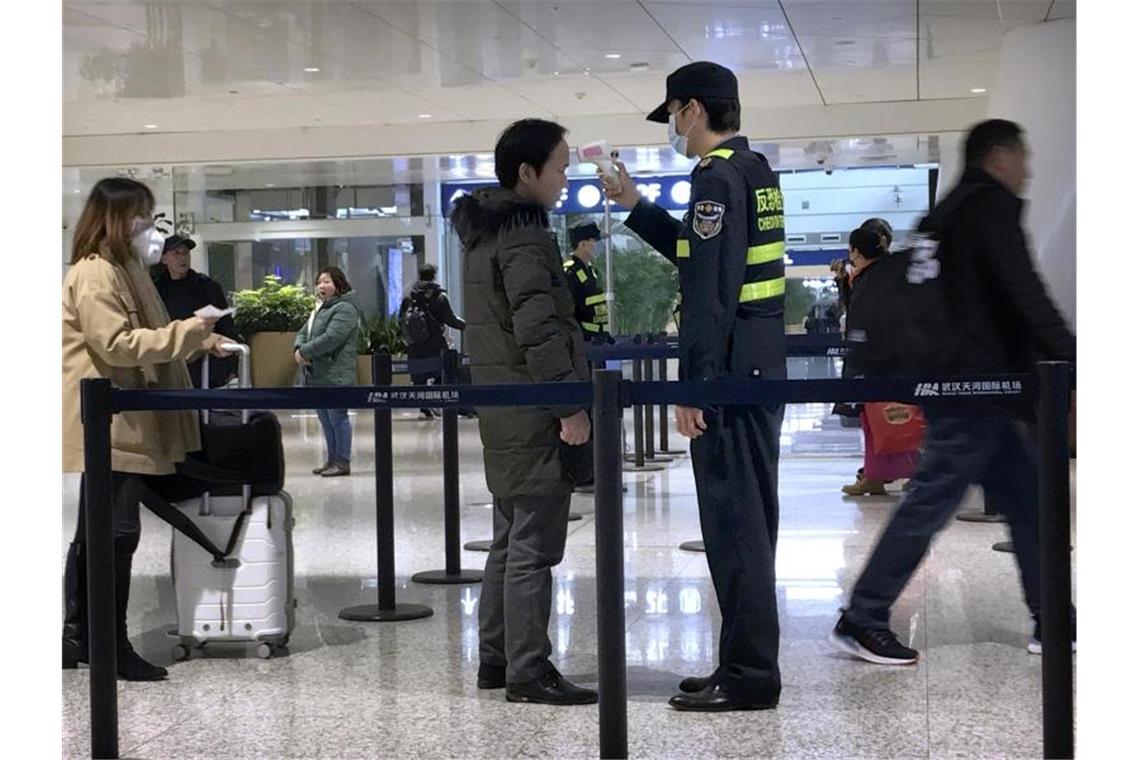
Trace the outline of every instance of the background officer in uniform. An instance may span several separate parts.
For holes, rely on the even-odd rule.
[[[575,306],[575,316],[583,331],[586,342],[613,342],[609,334],[608,311],[605,294],[592,263],[596,245],[602,234],[596,223],[588,222],[569,229],[570,244],[573,249],[571,257],[562,263]]]
[[[731,376],[786,379],[784,332],[784,225],[782,197],[777,178],[764,157],[751,151],[746,137],[739,135],[740,115],[737,80],[730,70],[713,63],[696,61],[668,76],[666,100],[647,119],[667,124],[673,149],[689,157],[702,157],[692,173],[691,203],[682,223],[640,196],[624,167],[619,164],[619,182],[602,177],[608,197],[633,210],[624,224],[679,267],[682,300],[680,325],[681,379],[700,382]],[[670,704],[680,710],[710,711],[772,708],[778,703],[781,685],[777,660],[779,640],[774,561],[778,521],[777,472],[783,405],[677,408],[677,430],[690,439],[703,539],[722,616],[718,668],[709,678],[686,678]]]

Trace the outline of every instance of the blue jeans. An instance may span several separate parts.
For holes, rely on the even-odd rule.
[[[881,631],[889,627],[890,609],[928,551],[934,535],[952,518],[969,484],[981,484],[988,502],[1006,517],[1020,574],[1025,601],[1032,616],[1038,616],[1040,601],[1039,528],[1036,454],[1025,424],[1017,420],[1008,409],[988,404],[975,404],[964,409],[932,406],[923,407],[927,422],[926,442],[908,492],[904,495],[855,585],[846,613],[853,625]]]
[[[323,429],[326,443],[327,461],[331,463],[339,463],[347,465],[351,459],[352,429],[347,409],[318,409],[317,414]]]

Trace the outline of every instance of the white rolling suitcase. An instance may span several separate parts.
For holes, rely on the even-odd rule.
[[[267,659],[287,644],[295,623],[295,601],[293,583],[292,500],[284,490],[274,495],[253,497],[247,484],[237,496],[205,496],[174,504],[220,547],[225,547],[226,560],[216,561],[192,540],[174,530],[171,560],[178,624],[175,634],[181,642],[174,649],[175,659],[186,659],[191,651],[212,642],[258,642],[257,655]],[[233,346],[241,352],[241,387],[249,387],[249,347]],[[203,377],[208,374],[208,359],[203,362]],[[242,411],[242,424],[248,422],[248,411]]]

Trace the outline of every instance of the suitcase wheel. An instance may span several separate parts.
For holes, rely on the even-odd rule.
[[[188,647],[182,644],[176,644],[172,650],[172,655],[175,661],[182,661],[188,659],[190,655],[190,651]]]
[[[274,647],[268,643],[262,643],[258,645],[256,652],[259,658],[264,659],[268,659],[272,657],[274,652]]]

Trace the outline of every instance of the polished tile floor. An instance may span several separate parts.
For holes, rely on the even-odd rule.
[[[630,757],[1040,757],[1040,659],[1025,652],[1029,628],[1011,555],[990,551],[1006,532],[1003,525],[951,523],[895,608],[894,628],[923,655],[914,667],[891,669],[846,659],[830,649],[826,639],[843,598],[898,497],[847,499],[838,492],[859,464],[859,431],[841,429],[823,406],[788,408],[781,468],[782,519],[777,560],[784,688],[780,708],[770,712],[709,715],[675,713],[665,704],[681,676],[711,671],[719,618],[704,556],[677,550],[679,542],[700,537],[689,459],[680,457],[661,472],[626,474],[625,525]],[[351,624],[336,617],[342,607],[376,600],[372,429],[368,415],[354,415],[356,452],[352,477],[326,480],[307,474],[321,456],[321,433],[313,414],[282,413],[290,475],[286,487],[294,498],[298,624],[287,656],[261,661],[243,646],[208,648],[188,662],[172,662],[173,596],[169,576],[170,528],[145,512],[128,623],[137,649],[172,672],[166,683],[120,685],[120,746],[124,758],[597,757],[597,709],[507,704],[501,691],[476,691],[478,586],[423,586],[407,580],[412,573],[444,566],[440,426],[400,412],[394,425],[396,468],[396,560],[399,600],[431,605],[430,619],[390,624]],[[572,508],[585,518],[571,523],[565,560],[556,573],[556,597],[550,630],[557,664],[572,679],[591,683],[596,677],[594,534],[591,496],[575,495]],[[489,537],[491,518],[475,421],[460,421],[462,541]],[[63,756],[88,755],[88,671],[63,672]],[[64,480],[65,548],[74,520],[77,477]],[[480,570],[486,554],[463,552],[463,566]],[[962,508],[979,508],[975,493]]]

